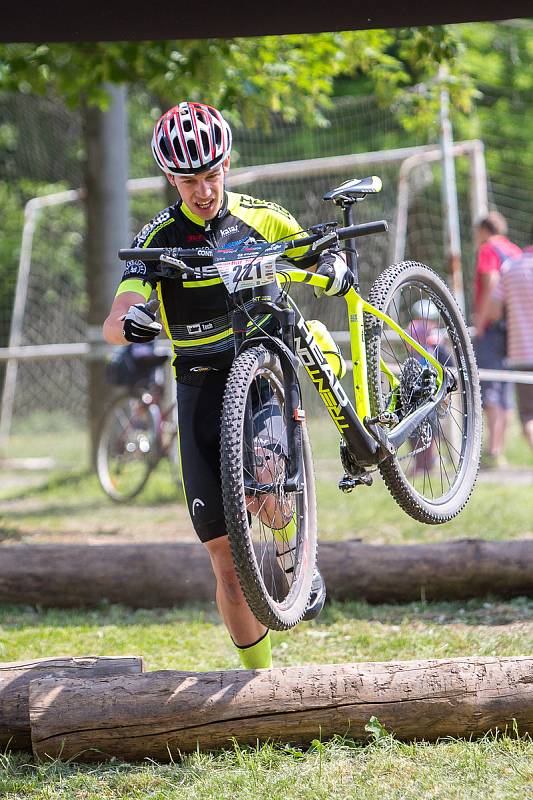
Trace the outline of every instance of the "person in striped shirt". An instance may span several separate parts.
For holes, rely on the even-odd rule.
[[[501,267],[499,278],[492,295],[491,317],[495,320],[505,317],[507,324],[507,353],[506,366],[517,369],[533,372],[533,245],[525,248],[521,256],[505,260]],[[516,383],[516,396],[519,415],[524,433],[531,447],[533,448],[533,384]],[[530,238],[533,242],[533,228]]]

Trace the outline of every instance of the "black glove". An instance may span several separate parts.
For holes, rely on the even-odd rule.
[[[319,288],[315,288],[315,296],[320,297],[323,293],[329,296],[341,296],[346,294],[349,289],[353,284],[353,274],[344,260],[340,255],[325,250],[319,257],[316,273],[327,277],[330,279],[325,291]]]
[[[159,307],[159,300],[153,300],[146,304],[137,304],[130,306],[126,315],[122,318],[124,322],[123,333],[127,341],[134,343],[144,343],[152,341],[158,336],[162,329],[162,325],[156,321],[156,313]]]

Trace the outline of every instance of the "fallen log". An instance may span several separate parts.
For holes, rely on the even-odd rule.
[[[60,678],[93,677],[141,674],[143,667],[142,657],[108,657],[95,657],[73,658],[68,657],[44,658],[28,661],[5,663],[0,663],[0,748],[23,749],[31,749],[31,743],[29,709],[29,688],[31,679],[49,677]]]
[[[460,658],[426,661],[305,666],[271,670],[195,673],[163,671],[128,677],[117,677],[94,680],[41,679],[32,681],[30,689],[30,713],[33,749],[36,755],[91,761],[115,756],[129,761],[149,757],[163,762],[197,748],[208,750],[229,747],[234,736],[240,744],[255,744],[257,740],[287,741],[304,746],[317,737],[324,739],[335,734],[366,739],[365,724],[375,715],[390,733],[401,739],[435,740],[442,736],[478,737],[492,730],[518,729],[521,733],[533,732],[533,657],[512,658]]]
[[[14,545],[0,547],[0,603],[66,607],[95,606],[102,602],[122,603],[131,607],[167,607],[190,602],[213,601],[215,588],[210,561],[204,547],[197,543],[98,544],[96,545]],[[368,545],[357,540],[320,544],[320,565],[326,581],[330,598],[342,600],[364,599],[370,602],[403,602],[424,599],[430,600],[463,599],[491,594],[503,597],[533,595],[533,540],[492,541],[468,539],[433,544],[395,545]]]

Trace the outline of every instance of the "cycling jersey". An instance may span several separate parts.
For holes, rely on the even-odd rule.
[[[185,371],[192,365],[227,366],[233,357],[230,298],[216,269],[213,265],[194,266],[195,275],[179,279],[161,279],[157,284],[157,291],[161,304],[161,315],[163,324],[174,349],[176,372]],[[198,247],[235,248],[252,238],[258,241],[273,242],[281,238],[295,239],[302,234],[300,226],[291,214],[279,205],[234,192],[226,192],[223,205],[214,219],[206,221],[197,216],[181,201],[157,214],[135,237],[132,247]],[[154,262],[128,261],[117,294],[129,291],[137,292],[148,299],[154,286],[150,276]],[[306,255],[303,247],[287,252],[289,256],[298,261],[299,266],[307,267],[317,259]],[[252,302],[250,293],[243,293],[246,307]],[[261,324],[267,323],[268,317],[257,320]]]

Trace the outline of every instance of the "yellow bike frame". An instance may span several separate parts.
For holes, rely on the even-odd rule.
[[[437,371],[437,390],[441,387],[444,375],[442,366],[436,358],[414,339],[389,316],[365,301],[352,286],[344,296],[347,306],[353,373],[354,407],[359,420],[363,423],[364,419],[371,416],[368,381],[364,326],[364,312],[368,313],[381,320],[400,336],[410,347],[426,359]],[[329,279],[324,276],[294,267],[285,267],[277,272],[278,282],[283,283],[304,283],[317,288],[325,289]],[[399,380],[381,360],[381,368],[388,378],[393,390],[399,385]]]

